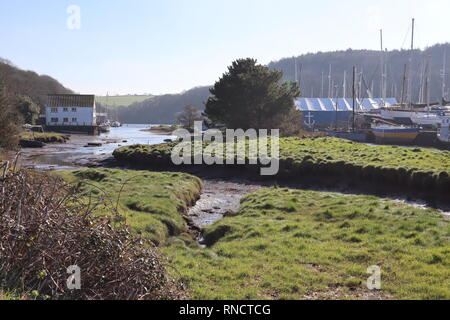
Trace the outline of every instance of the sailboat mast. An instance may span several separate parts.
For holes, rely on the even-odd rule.
[[[424,95],[425,93],[426,97],[425,101],[428,107],[430,106],[430,84],[431,72],[430,74],[431,66],[431,56],[430,56],[427,62],[427,64],[425,74],[426,78],[425,83]]]
[[[332,85],[332,66],[330,63],[329,68],[329,73],[328,77],[329,83],[328,98],[332,98],[332,94],[333,90]]]
[[[413,17],[412,21],[412,25],[411,42],[411,48],[409,62],[408,82],[408,101],[409,107],[411,110],[412,106],[412,101],[413,97],[412,92],[412,62],[414,46],[414,38],[415,24],[415,20]]]
[[[361,70],[359,74],[358,92],[358,98],[362,99],[362,88],[363,74],[363,70],[361,67]]]
[[[321,86],[321,98],[324,98],[324,71],[322,71]]]
[[[380,29],[380,40],[381,48],[380,46],[381,52],[380,58],[381,60],[381,73],[380,92],[380,96],[382,99],[382,106],[386,105],[385,104],[385,99],[384,94],[385,90],[384,89],[385,85],[384,80],[385,75],[384,72],[384,59],[383,40],[383,31],[384,30]],[[373,87],[372,89],[372,94],[373,92]]]
[[[407,74],[407,64],[405,64],[404,67],[404,71],[402,84],[401,99],[401,105],[402,107],[405,101],[406,82]]]
[[[344,75],[343,86],[343,98],[346,98],[346,84],[347,86],[346,79],[347,73],[348,72],[344,71]]]
[[[419,103],[423,103],[424,90],[425,72],[425,63],[420,63],[422,64],[420,74],[420,82],[419,99]]]
[[[445,46],[444,50],[443,63],[443,68],[441,73],[442,77],[442,100],[445,100],[446,96],[446,57],[447,49]]]
[[[356,73],[356,68],[357,67],[353,66],[352,89],[352,131],[355,132],[355,107],[356,93],[355,89]]]
[[[298,75],[299,77],[298,82],[298,86],[301,92],[303,91],[301,91],[302,83],[302,78],[303,66],[304,65],[300,64],[300,67]]]
[[[298,86],[299,83],[298,82],[298,71],[297,60],[298,59],[294,58],[294,74],[295,82]]]

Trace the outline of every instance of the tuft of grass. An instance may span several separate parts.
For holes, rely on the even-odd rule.
[[[20,139],[31,140],[33,140],[45,143],[64,143],[69,139],[68,135],[61,134],[57,133],[50,133],[30,132],[24,132],[19,135]]]
[[[204,237],[208,246],[204,250],[186,246],[179,243],[163,249],[172,260],[183,280],[190,289],[194,298],[201,299],[304,299],[315,295],[334,298],[365,299],[374,295],[379,298],[416,299],[450,299],[450,221],[445,219],[436,210],[416,208],[403,203],[386,200],[372,196],[348,195],[336,193],[269,188],[260,190],[243,198],[238,213],[234,216],[226,217],[206,229]],[[382,271],[382,290],[373,292],[367,289],[368,266],[378,265]]]
[[[157,245],[165,245],[169,238],[175,236],[182,237],[188,230],[183,215],[187,213],[187,208],[197,200],[203,187],[203,183],[199,178],[183,173],[158,172],[106,169],[87,169],[75,171],[65,171],[56,173],[71,184],[78,184],[78,191],[86,203],[93,203],[106,201],[115,207],[118,205],[118,210],[124,222],[130,226],[135,233],[150,239]],[[101,215],[110,215],[108,209],[101,206],[95,211]]]

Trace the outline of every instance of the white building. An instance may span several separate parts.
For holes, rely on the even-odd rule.
[[[54,95],[48,95],[48,98],[45,110],[46,120],[46,126],[96,126],[96,116],[95,95],[58,94]]]

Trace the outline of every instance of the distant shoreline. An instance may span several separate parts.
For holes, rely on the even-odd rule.
[[[178,128],[174,127],[170,127],[168,126],[166,127],[162,126],[158,126],[156,127],[139,130],[143,132],[148,132],[159,135],[172,135],[172,133]]]

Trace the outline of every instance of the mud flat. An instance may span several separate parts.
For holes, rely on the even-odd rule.
[[[201,232],[197,234],[197,239],[201,242],[203,241],[201,233],[202,229],[213,224],[225,216],[232,216],[239,210],[241,198],[248,194],[256,191],[264,187],[265,185],[249,181],[234,179],[227,180],[219,179],[205,179],[204,182],[204,187],[200,198],[193,207],[189,208],[188,217],[195,228]]]
[[[85,135],[71,135],[69,142],[62,144],[48,144],[39,149],[22,148],[18,163],[23,167],[41,170],[65,170],[92,166],[99,161],[105,160],[110,156],[106,150],[103,150],[110,144],[117,144],[119,140],[96,137]],[[90,143],[102,143],[105,148],[89,148],[85,147]]]

